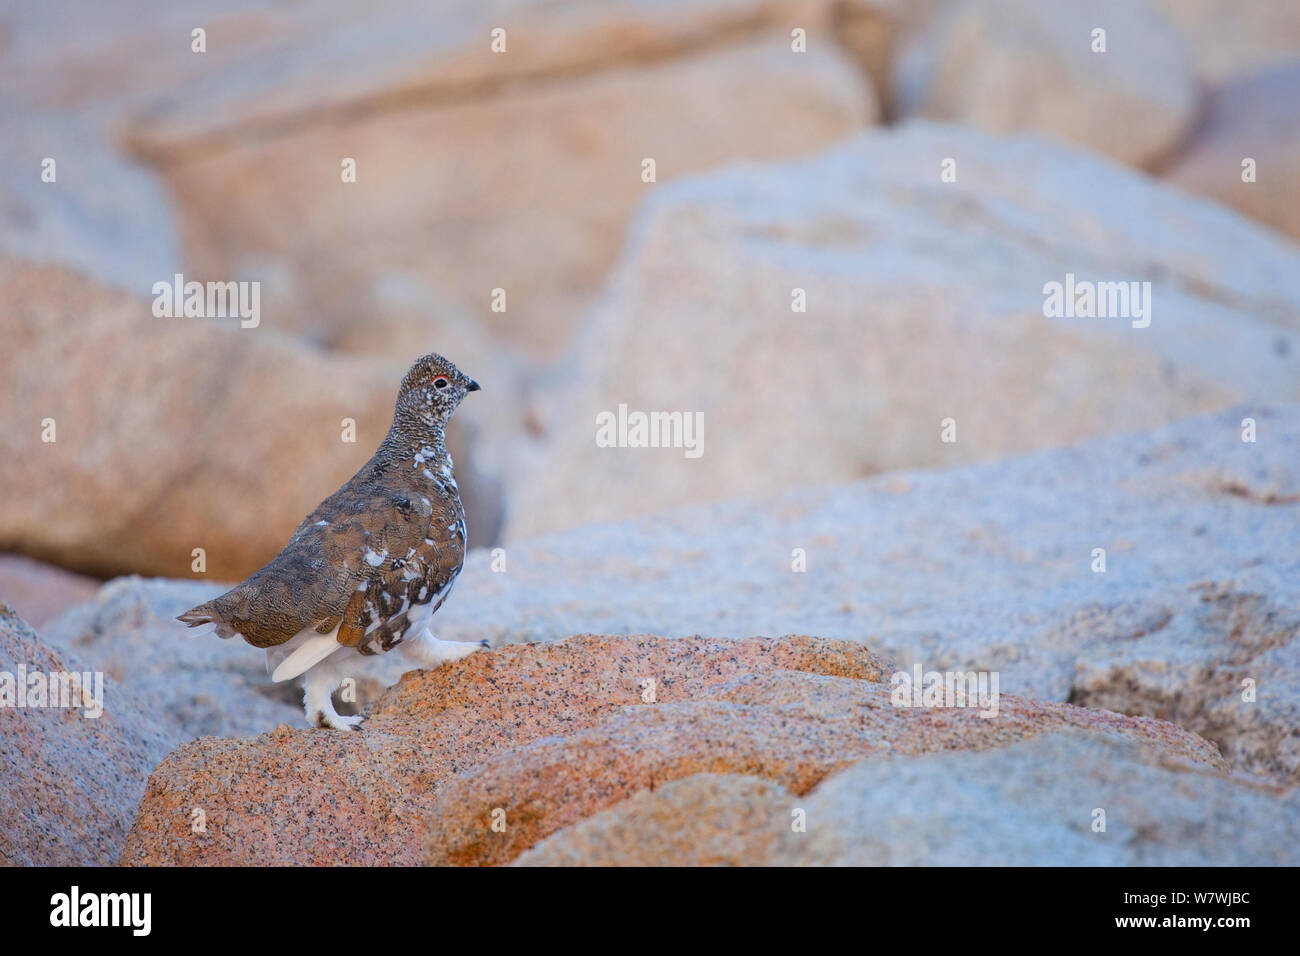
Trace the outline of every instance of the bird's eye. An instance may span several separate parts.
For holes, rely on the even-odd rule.
[[[434,380],[434,386],[439,389],[447,388],[448,384],[448,379],[444,377],[439,377]]]

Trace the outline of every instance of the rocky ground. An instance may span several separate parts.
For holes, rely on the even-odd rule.
[[[8,865],[104,865],[116,862],[142,790],[143,773],[185,738],[160,725],[148,711],[146,703],[110,680],[104,688],[103,713],[91,719],[79,711],[38,706],[19,710],[13,707],[14,686],[8,687],[10,705],[0,709],[0,763],[3,797],[0,807],[0,863]],[[12,679],[25,673],[88,672],[94,668],[50,649],[7,603],[0,602],[0,669]]]
[[[819,838],[805,847],[799,834],[768,848],[769,862],[883,860],[906,851],[906,834],[881,835],[893,848],[855,840],[859,827],[844,828],[863,796],[852,781],[878,759],[901,764],[928,754],[999,749],[1061,734],[1036,773],[1060,778],[1075,761],[1074,789],[1058,780],[1019,816],[1037,819],[1057,846],[1032,837],[1023,852],[1041,857],[1089,840],[1092,805],[1114,799],[1114,821],[1097,841],[1096,859],[1197,858],[1244,828],[1256,806],[1285,829],[1289,808],[1280,788],[1230,783],[1214,745],[1165,722],[1005,696],[996,720],[967,709],[941,713],[892,705],[887,664],[860,644],[800,638],[729,640],[580,637],[549,645],[518,645],[405,678],[372,709],[364,733],[323,735],[283,728],[252,739],[201,739],[176,751],[154,771],[121,860],[128,864],[371,863],[502,864],[545,841],[531,859],[566,853],[588,863],[707,861],[706,843],[679,859],[673,849],[688,837],[674,818],[640,832],[652,841],[625,861],[613,847],[602,856],[577,851],[598,833],[616,832],[645,807],[648,793],[676,806],[672,817],[690,818],[696,783],[709,779],[726,794],[767,782],[757,807],[711,796],[722,813],[696,819],[708,838],[741,837],[732,852],[747,856],[745,833],[785,829],[806,796]],[[1111,749],[1125,768],[1134,763],[1164,788],[1194,792],[1204,775],[1227,808],[1222,828],[1201,837],[1202,854],[1187,847],[1146,847],[1163,839],[1144,833],[1155,814],[1130,817],[1138,784],[1114,788],[1126,775],[1107,765]],[[1256,833],[1237,860],[1289,859]],[[193,807],[209,808],[207,833],[193,834],[186,813]],[[990,853],[994,848],[973,834],[950,852]],[[660,790],[676,780],[692,786],[686,794]],[[1176,834],[1191,821],[1169,820],[1165,833]],[[1078,774],[1096,775],[1087,798]],[[974,786],[995,787],[976,770]],[[641,793],[636,810],[624,803]],[[1005,807],[1014,795],[996,794]]]
[[[141,749],[124,722],[95,725],[131,758],[115,771],[120,815],[95,836],[131,863],[527,862],[1024,862],[1155,863],[1294,862],[1300,699],[1296,695],[1300,618],[1294,550],[1300,496],[1290,451],[1298,440],[1296,406],[1256,410],[1260,441],[1240,442],[1242,410],[993,464],[899,474],[772,499],[559,533],[508,548],[504,573],[491,571],[489,553],[473,554],[455,598],[440,615],[444,636],[491,639],[496,648],[432,672],[401,674],[401,659],[382,658],[375,673],[357,670],[368,720],[358,734],[307,730],[289,690],[268,684],[258,650],[179,629],[171,618],[220,585],[123,578],[51,623],[41,639],[11,618],[10,671],[27,655],[67,655],[108,673],[111,701],[125,714],[149,713],[157,748]],[[926,670],[997,671],[1003,698],[996,718],[968,709],[905,708],[892,703],[890,676],[917,663]],[[72,781],[96,781],[105,748],[77,736],[59,743]],[[11,828],[37,841],[46,810]],[[27,743],[6,733],[7,760],[20,766]],[[820,822],[801,834],[788,827],[796,808]],[[1107,810],[1107,836],[1090,830],[1095,808]],[[582,623],[628,637],[575,636]],[[1093,571],[1093,546],[1107,549],[1106,572]],[[809,571],[792,567],[793,548],[803,548]],[[141,800],[124,844],[122,818]],[[205,830],[192,831],[193,809],[205,811]],[[745,638],[805,632],[821,637]]]

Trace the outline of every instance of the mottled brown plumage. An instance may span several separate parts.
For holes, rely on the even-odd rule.
[[[445,425],[466,393],[480,387],[439,354],[429,354],[417,361],[401,383],[392,426],[376,453],[344,486],[324,500],[299,526],[286,546],[272,561],[232,590],[179,616],[190,627],[212,622],[222,637],[242,636],[250,645],[270,649],[294,642],[301,645],[312,635],[335,635],[337,645],[367,654],[385,652],[420,632],[447,596],[462,566],[467,546],[465,517],[445,443]],[[337,649],[316,641],[312,664]]]

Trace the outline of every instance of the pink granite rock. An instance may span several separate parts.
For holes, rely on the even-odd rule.
[[[512,646],[425,671],[410,673],[373,707],[361,733],[289,729],[244,739],[199,738],[172,753],[154,772],[120,860],[127,864],[262,864],[505,863],[553,832],[648,788],[700,772],[755,774],[800,794],[857,759],[958,749],[989,749],[1066,726],[1127,738],[1136,745],[1220,772],[1225,768],[1214,746],[1168,723],[1002,696],[997,718],[981,718],[974,709],[938,711],[893,706],[888,682],[893,666],[858,643],[803,637],[721,640],[582,636],[554,644]],[[202,808],[208,825],[201,834],[191,828],[193,808]]]

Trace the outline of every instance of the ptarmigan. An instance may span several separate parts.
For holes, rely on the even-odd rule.
[[[273,681],[282,682],[304,674],[304,705],[309,723],[352,730],[363,718],[339,716],[330,698],[345,677],[356,672],[354,652],[369,655],[387,651],[404,642],[427,667],[460,658],[488,645],[437,640],[428,629],[430,619],[447,598],[462,567],[467,541],[465,518],[445,441],[445,426],[467,393],[480,387],[441,355],[429,354],[416,361],[401,383],[392,425],[375,454],[344,486],[327,498],[303,521],[283,550],[268,564],[228,592],[179,616],[190,627],[214,622],[221,638],[239,636],[256,647],[266,648]]]

